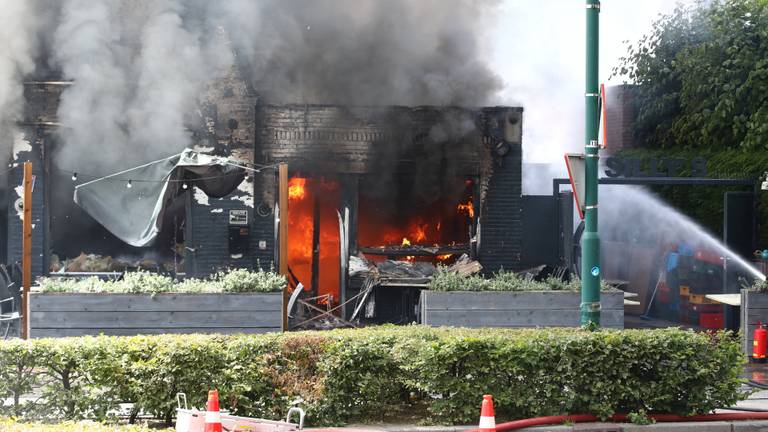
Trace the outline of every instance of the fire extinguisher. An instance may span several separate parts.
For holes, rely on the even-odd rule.
[[[752,361],[758,363],[766,363],[766,348],[768,345],[768,332],[762,322],[758,322],[758,326],[755,330],[753,336],[754,335]]]

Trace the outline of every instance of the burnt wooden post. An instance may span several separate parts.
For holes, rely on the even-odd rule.
[[[279,267],[279,271],[288,281],[291,277],[288,270],[288,168],[287,164],[281,163],[278,168],[279,192]],[[282,331],[288,331],[288,318],[287,307],[289,299],[288,287],[286,283],[286,287],[282,291],[282,322],[281,327]]]
[[[31,261],[32,255],[31,251],[32,231],[31,221],[32,219],[32,163],[28,161],[23,164],[23,180],[24,186],[23,209],[22,261],[22,288],[23,290],[21,310],[22,314],[22,324],[21,333],[22,339],[28,339],[29,335],[29,300],[31,281]]]

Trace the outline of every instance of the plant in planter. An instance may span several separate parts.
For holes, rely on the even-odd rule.
[[[247,333],[277,331],[281,326],[281,290],[287,285],[284,277],[271,271],[236,269],[218,273],[207,279],[189,279],[179,282],[170,277],[141,271],[125,273],[120,280],[103,281],[95,277],[78,280],[45,278],[39,279],[40,291],[30,297],[30,323],[32,337],[108,334],[124,335],[155,333],[210,333]]]
[[[266,271],[259,268],[255,270],[243,269],[234,269],[217,273],[208,279],[197,279],[191,278],[179,282],[168,276],[143,271],[129,272],[125,273],[121,279],[104,281],[96,277],[91,277],[77,280],[68,278],[46,277],[38,279],[39,291],[43,293],[102,293],[125,294],[192,293],[225,293],[280,292],[286,284],[285,277],[272,271]]]
[[[567,281],[552,277],[539,281],[524,278],[513,272],[501,270],[487,279],[478,275],[464,276],[450,271],[444,267],[439,267],[428,289],[421,292],[420,305],[420,316],[422,324],[476,327],[526,327],[549,326],[579,326],[580,282],[577,278]],[[604,284],[602,299],[602,325],[609,327],[623,327],[623,293]]]

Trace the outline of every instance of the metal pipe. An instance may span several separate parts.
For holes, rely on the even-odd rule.
[[[598,231],[598,121],[598,103],[599,97],[598,80],[599,46],[599,14],[600,4],[598,0],[586,0],[586,23],[587,27],[586,42],[586,81],[585,104],[585,229],[582,239],[582,258],[581,323],[582,327],[600,327],[600,245]]]

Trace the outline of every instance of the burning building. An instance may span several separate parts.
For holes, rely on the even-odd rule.
[[[360,262],[370,270],[405,272],[398,286],[420,286],[436,264],[452,265],[463,256],[481,265],[484,273],[527,266],[523,245],[521,179],[522,149],[522,108],[487,106],[502,84],[480,59],[486,19],[493,12],[459,0],[448,8],[441,2],[347,3],[356,10],[343,18],[331,10],[341,3],[313,2],[300,9],[281,2],[263,2],[258,5],[125,1],[84,8],[74,0],[59,3],[31,2],[18,18],[36,18],[47,24],[30,28],[29,41],[40,45],[35,67],[23,73],[24,113],[12,118],[15,124],[8,160],[8,170],[2,173],[5,241],[0,247],[0,260],[12,265],[21,261],[21,161],[34,163],[32,275],[114,272],[140,268],[199,278],[229,267],[277,268],[281,258],[287,262],[291,287],[302,285],[307,295],[337,306],[361,289]],[[114,182],[110,194],[127,207],[147,198],[141,185],[165,180],[141,177],[132,169],[179,153],[184,147],[197,154],[224,158],[241,168],[243,179],[226,191],[212,195],[205,178],[189,174],[169,182],[147,236],[128,236],[74,202],[75,191],[95,182]],[[281,186],[275,168],[280,163],[288,166],[287,208],[279,208]],[[287,218],[288,250],[278,248],[278,220]],[[245,17],[274,18],[259,25],[242,25]]]
[[[275,164],[286,163],[289,169],[288,224],[289,247],[286,253],[292,287],[301,283],[309,293],[337,304],[357,288],[349,279],[350,260],[361,256],[375,264],[389,260],[413,263],[450,264],[463,254],[479,261],[486,272],[521,267],[521,163],[522,109],[503,107],[473,108],[422,106],[359,107],[332,105],[276,105],[261,103],[244,84],[234,96],[231,81],[212,88],[211,102],[205,105],[203,129],[192,131],[199,151],[227,156],[250,168],[246,177],[224,197],[209,197],[191,179],[176,191],[158,222],[159,234],[152,244],[136,248],[112,233],[71,201],[75,186],[94,179],[97,167],[88,172],[64,169],[55,163],[60,147],[56,109],[61,92],[72,83],[49,81],[26,83],[27,117],[20,125],[7,178],[9,186],[21,183],[20,160],[32,160],[34,168],[33,213],[33,274],[119,271],[132,266],[160,269],[193,276],[204,276],[228,267],[273,267],[280,254],[276,244],[278,185]],[[21,260],[19,189],[6,188],[8,242],[4,246],[5,261],[12,264]],[[115,257],[95,266],[87,264],[80,254]],[[128,192],[127,179],[118,179]]]

